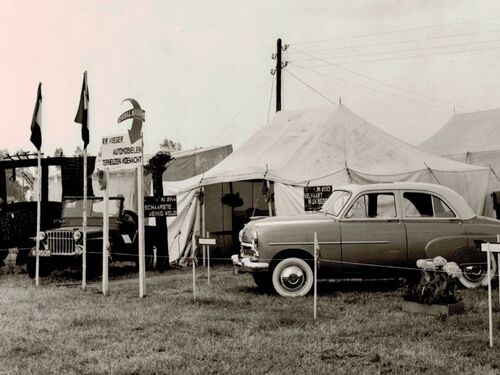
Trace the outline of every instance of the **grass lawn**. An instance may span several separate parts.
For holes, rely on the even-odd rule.
[[[43,279],[39,288],[24,274],[0,274],[0,374],[89,374],[98,373],[121,374],[185,373],[196,374],[345,374],[404,373],[455,374],[461,373],[488,374],[500,373],[500,336],[497,313],[495,320],[496,346],[491,350],[488,345],[487,291],[483,290],[461,290],[467,312],[446,319],[424,315],[414,315],[400,311],[403,291],[396,282],[382,282],[320,283],[317,321],[312,320],[313,298],[287,299],[259,292],[248,275],[233,276],[230,267],[219,266],[212,270],[212,284],[209,288],[203,269],[198,268],[198,300],[193,302],[191,269],[168,271],[164,274],[148,273],[146,298],[139,299],[138,282],[134,273],[111,283],[109,296],[100,295],[100,284],[91,284],[86,291],[68,284],[79,282],[77,278],[60,275]]]

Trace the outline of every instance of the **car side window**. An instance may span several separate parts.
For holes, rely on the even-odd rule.
[[[390,193],[369,193],[361,196],[356,200],[346,215],[346,218],[358,219],[363,218],[393,218],[397,217],[394,194]]]
[[[435,196],[432,196],[433,201],[434,211],[435,217],[440,218],[449,218],[456,217],[456,216],[453,212],[448,205],[439,198]]]
[[[405,192],[403,195],[403,207],[406,217],[434,217],[438,218],[455,217],[455,215],[448,205],[439,198],[431,194],[415,192]]]

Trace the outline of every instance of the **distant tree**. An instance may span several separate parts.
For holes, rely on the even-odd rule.
[[[160,145],[160,149],[164,151],[168,151],[171,153],[175,151],[180,151],[182,150],[182,146],[180,142],[175,142],[167,138],[165,138],[163,142]]]
[[[74,156],[83,156],[83,152],[84,152],[82,148],[79,146],[77,146],[74,152]]]
[[[61,148],[56,148],[55,152],[54,153],[54,157],[62,157],[64,156],[63,149]]]
[[[0,160],[4,159],[8,154],[9,153],[7,149],[0,149]]]

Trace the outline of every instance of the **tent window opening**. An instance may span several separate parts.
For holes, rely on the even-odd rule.
[[[364,218],[381,218],[385,219],[397,217],[394,194],[390,193],[371,193],[369,194],[364,194],[357,199],[346,215],[346,218],[351,218],[355,219]]]

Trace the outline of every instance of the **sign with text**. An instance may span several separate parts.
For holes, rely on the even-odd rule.
[[[328,185],[326,186],[310,186],[304,187],[304,207],[306,212],[318,211],[330,196],[332,192],[332,186]]]
[[[105,168],[116,169],[135,168],[142,164],[143,160],[143,143],[141,137],[132,144],[128,135],[124,134],[119,134],[121,135],[108,136],[102,137],[101,154],[102,166]]]
[[[177,197],[174,195],[167,195],[169,196],[155,197],[144,197],[144,217],[168,217],[177,216]]]

